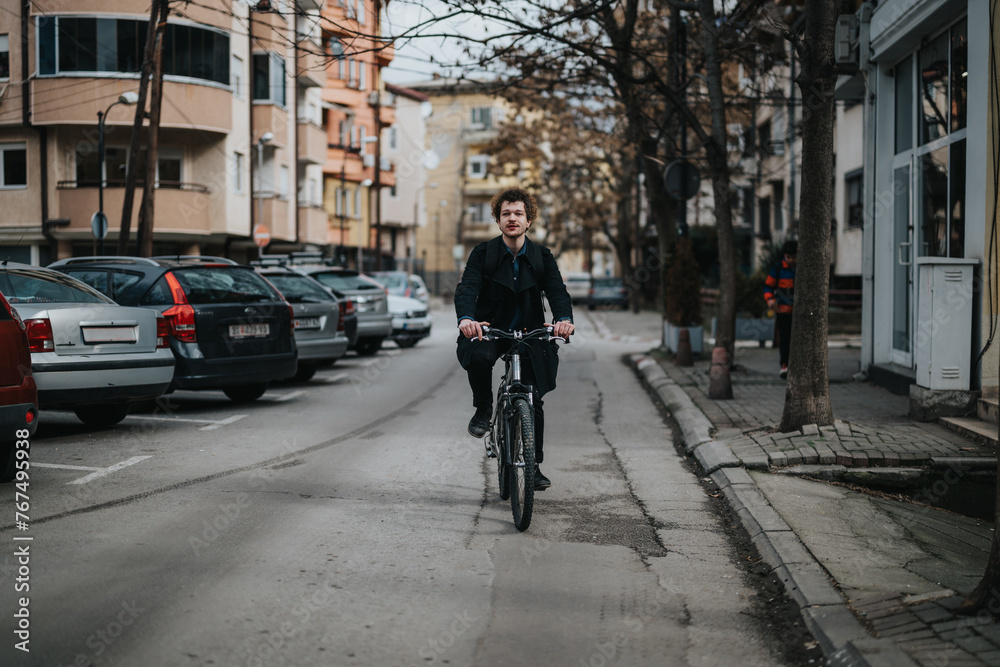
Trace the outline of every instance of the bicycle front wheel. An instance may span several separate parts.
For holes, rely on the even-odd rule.
[[[512,465],[509,471],[510,495],[514,524],[519,531],[525,531],[529,526],[532,518],[535,476],[535,441],[534,416],[532,408],[525,399],[515,399],[513,403],[513,426],[510,430],[508,443],[510,448]]]

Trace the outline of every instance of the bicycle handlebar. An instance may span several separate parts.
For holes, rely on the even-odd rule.
[[[569,344],[569,337],[564,338],[560,336],[552,336],[554,327],[550,326],[539,328],[532,331],[525,332],[517,331],[509,331],[493,328],[483,324],[482,329],[485,340],[492,340],[505,339],[516,340],[539,339],[544,341],[559,340]]]

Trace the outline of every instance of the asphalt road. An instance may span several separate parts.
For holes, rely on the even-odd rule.
[[[70,413],[46,413],[32,444],[27,530],[14,526],[15,488],[5,484],[0,503],[0,664],[7,665],[629,665],[792,665],[801,636],[769,617],[770,592],[759,590],[710,493],[675,449],[667,425],[621,357],[659,343],[658,320],[653,314],[578,313],[579,336],[562,351],[558,390],[546,397],[546,459],[543,469],[554,485],[538,495],[531,529],[519,534],[497,492],[495,467],[465,430],[472,410],[467,380],[454,358],[454,317],[438,310],[434,335],[410,350],[385,349],[375,358],[348,357],[307,383],[275,386],[254,405],[234,405],[220,393],[177,392],[166,407],[133,415],[113,429],[89,430]]]

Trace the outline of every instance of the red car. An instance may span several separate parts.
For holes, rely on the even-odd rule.
[[[31,368],[31,358],[26,326],[0,293],[0,482],[12,481],[15,475],[16,441],[28,439],[34,432],[38,424],[37,391]]]

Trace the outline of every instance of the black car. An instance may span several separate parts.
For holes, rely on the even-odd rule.
[[[147,258],[127,257],[81,257],[57,261],[49,266],[70,275],[106,294],[120,304],[155,308],[165,316],[170,328],[170,346],[177,361],[170,389],[222,389],[230,399],[239,402],[252,401],[264,394],[269,382],[293,377],[297,368],[297,349],[294,341],[292,309],[279,292],[253,269],[222,258],[193,256]]]

